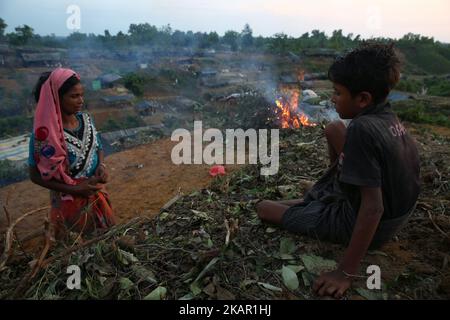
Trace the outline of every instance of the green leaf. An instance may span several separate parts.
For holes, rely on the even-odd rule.
[[[86,278],[85,281],[88,293],[90,297],[96,298],[96,294],[94,292],[92,283],[90,279],[91,278]]]
[[[208,264],[197,277],[194,282],[198,282],[215,264],[220,259],[217,257],[215,258],[213,258]]]
[[[386,257],[389,257],[389,255],[384,252],[376,250],[374,251],[368,251],[368,253],[366,254],[371,255],[378,255]]]
[[[318,275],[323,271],[326,270],[331,270],[335,269],[337,265],[335,261],[331,260],[326,260],[321,257],[313,255],[302,255],[301,258],[302,261],[308,271],[313,274]]]
[[[267,283],[258,282],[258,286],[259,285],[269,290],[277,292],[282,292],[282,289],[280,288]]]
[[[191,293],[189,293],[185,295],[182,297],[178,299],[180,300],[192,300],[196,297]]]
[[[242,281],[240,285],[241,290],[242,289],[244,289],[248,286],[252,284],[254,284],[258,282],[255,280],[251,280],[247,279],[247,280]]]
[[[295,252],[296,250],[296,246],[294,241],[290,238],[282,238],[280,242],[280,256],[287,255],[289,255]]]
[[[266,233],[270,233],[268,234],[272,233],[274,233],[279,229],[271,228],[273,227],[269,227],[266,229]]]
[[[167,289],[164,287],[162,287],[160,286],[144,297],[144,300],[162,300],[166,297]]]
[[[295,258],[291,255],[289,254],[280,254],[280,258],[283,260],[292,260]]]
[[[104,287],[104,284],[107,279],[106,277],[99,276],[98,279],[102,287],[103,285]]]
[[[294,272],[297,273],[305,269],[303,266],[299,265],[287,265],[286,267],[290,269]]]
[[[121,263],[125,265],[129,265],[131,263],[135,263],[140,261],[131,253],[118,248],[118,258]]]
[[[313,275],[310,273],[306,271],[304,272],[302,272],[302,277],[304,284],[306,287],[310,287],[314,281],[315,280]]]
[[[191,210],[194,214],[197,217],[203,220],[209,220],[211,219],[208,215],[207,213],[199,211],[192,209]]]
[[[162,221],[166,220],[169,216],[169,213],[168,212],[164,212],[159,215],[159,220]]]
[[[142,266],[138,265],[133,265],[131,268],[136,276],[140,278],[140,280],[144,280],[154,284],[158,283],[157,282],[156,278],[153,272],[150,270]]]
[[[130,290],[134,285],[134,284],[130,279],[123,277],[119,280],[121,290],[126,291]]]
[[[296,273],[289,268],[285,266],[283,266],[282,271],[282,275],[283,281],[287,288],[288,288],[292,291],[298,289],[299,285],[299,281],[297,276]]]
[[[194,281],[190,286],[190,289],[192,293],[194,296],[194,297],[198,295],[202,292],[202,290],[199,286],[198,282]]]
[[[381,290],[370,290],[362,288],[355,288],[356,292],[363,297],[368,300],[383,300],[384,298]]]

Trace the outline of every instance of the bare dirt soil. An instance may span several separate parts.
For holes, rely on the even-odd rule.
[[[157,214],[162,206],[179,192],[187,194],[204,187],[210,183],[209,166],[205,165],[187,165],[175,166],[171,160],[171,150],[176,143],[167,138],[129,150],[114,154],[106,158],[106,163],[109,169],[110,181],[106,188],[110,194],[116,218],[118,223],[123,223],[134,217],[143,215],[151,217]],[[2,206],[6,206],[11,215],[12,222],[26,212],[49,205],[49,194],[47,190],[29,181],[25,181],[0,189],[0,199]],[[48,209],[36,215],[30,216],[17,227],[18,236],[22,238],[36,230],[42,229],[44,220]],[[0,233],[4,232],[6,221],[5,214],[0,214]]]

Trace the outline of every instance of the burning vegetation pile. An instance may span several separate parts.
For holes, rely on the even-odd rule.
[[[297,129],[301,127],[313,127],[318,125],[310,121],[309,117],[299,108],[299,103],[300,93],[297,89],[287,93],[275,101],[277,108],[275,111],[277,115],[277,118],[281,124],[281,128],[285,129],[289,128],[293,129]]]
[[[0,274],[0,298],[57,299],[315,299],[311,289],[312,283],[320,272],[334,267],[342,255],[345,248],[302,236],[294,235],[262,223],[256,215],[255,204],[260,199],[288,199],[301,197],[308,182],[317,180],[327,169],[326,142],[320,125],[313,127],[301,127],[296,130],[282,130],[280,145],[280,169],[278,174],[270,177],[261,176],[258,166],[248,166],[228,176],[217,177],[207,189],[173,199],[164,207],[156,219],[137,218],[124,225],[119,225],[97,238],[82,240],[74,234],[70,242],[57,244],[51,251],[24,255],[18,243],[14,243],[13,251]],[[364,260],[360,275],[364,275],[368,265],[379,265],[382,272],[382,290],[366,290],[365,278],[358,281],[346,297],[352,299],[448,299],[450,295],[450,274],[448,265],[450,244],[449,186],[450,174],[448,139],[411,126],[411,130],[417,139],[422,158],[422,193],[416,210],[406,228],[390,243],[378,251],[370,252]],[[72,265],[80,266],[81,272],[80,290],[67,289],[67,268]]]

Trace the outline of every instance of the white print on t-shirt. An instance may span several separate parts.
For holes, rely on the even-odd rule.
[[[397,124],[390,127],[391,134],[395,137],[400,137],[405,135],[406,134],[406,130],[404,126],[400,123],[397,123]]]
[[[343,166],[343,164],[345,156],[343,152],[342,152],[339,157],[339,163],[338,161],[339,166]]]

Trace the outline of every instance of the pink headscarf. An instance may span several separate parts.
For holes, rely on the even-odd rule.
[[[79,80],[79,75],[70,69],[56,68],[42,86],[35,114],[34,125],[35,147],[35,158],[38,170],[44,180],[48,180],[55,179],[70,185],[77,185],[76,181],[69,176],[69,165],[68,154],[64,136],[60,105],[60,99],[58,91],[67,79],[75,75]]]

